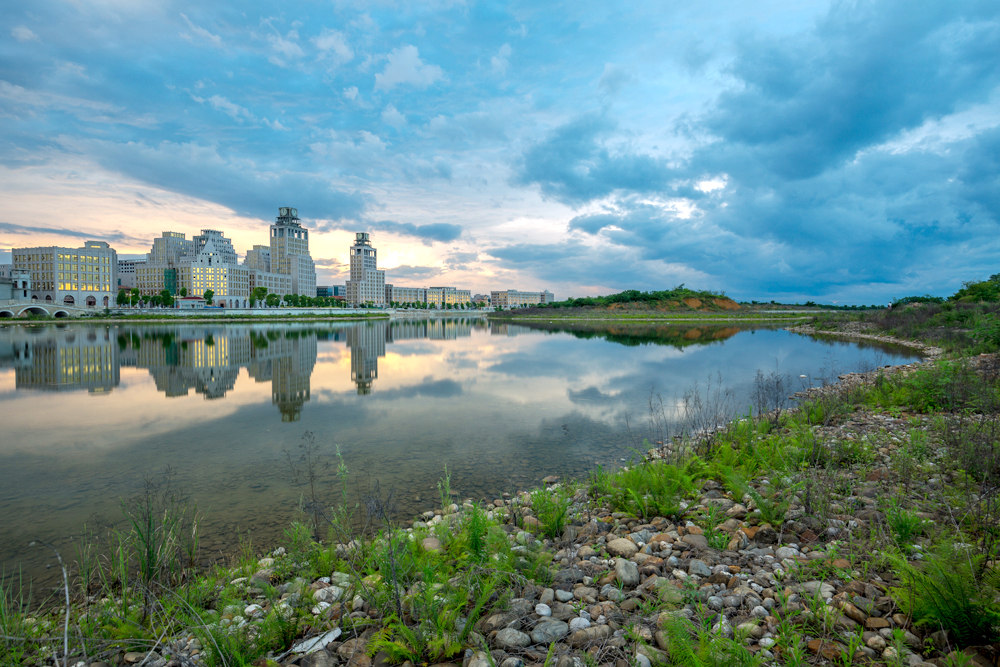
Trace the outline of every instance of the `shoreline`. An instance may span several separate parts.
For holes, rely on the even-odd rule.
[[[929,345],[919,341],[908,340],[885,335],[866,333],[858,322],[845,322],[849,329],[823,330],[818,330],[811,324],[800,325],[792,327],[785,327],[784,330],[795,333],[820,336],[824,335],[842,338],[868,340],[902,346],[918,350],[926,357],[925,361],[935,361],[944,356],[945,352],[942,348]]]

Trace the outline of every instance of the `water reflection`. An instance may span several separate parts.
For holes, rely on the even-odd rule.
[[[618,462],[641,444],[650,391],[677,398],[696,381],[721,372],[743,410],[756,369],[780,365],[783,372],[815,374],[821,367],[854,369],[857,363],[902,363],[914,357],[902,350],[862,350],[856,343],[818,341],[777,330],[740,331],[731,327],[486,322],[479,317],[421,321],[240,324],[209,323],[96,325],[84,323],[0,326],[0,536],[0,571],[24,566],[31,576],[45,573],[44,555],[23,551],[33,539],[64,545],[97,515],[115,520],[120,499],[137,493],[144,478],[172,468],[177,486],[205,511],[203,541],[206,555],[228,551],[248,529],[261,546],[280,540],[299,503],[300,491],[290,482],[284,452],[296,452],[304,431],[312,432],[325,462],[341,455],[360,485],[375,480],[399,491],[401,516],[426,510],[437,496],[437,482],[446,463],[461,497],[487,498],[528,486],[547,474],[580,477],[595,465]],[[333,465],[316,482],[324,489],[338,488]]]

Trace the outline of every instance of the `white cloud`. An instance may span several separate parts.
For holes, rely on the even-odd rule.
[[[279,131],[286,131],[290,129],[285,126],[278,120],[272,121],[266,118],[262,118],[262,122],[269,127],[274,130]]]
[[[509,58],[512,52],[510,45],[505,43],[500,49],[497,55],[493,56],[491,60],[492,71],[500,76],[505,76],[507,68],[509,64]]]
[[[341,32],[324,28],[320,36],[313,38],[312,41],[325,58],[332,60],[337,64],[346,63],[353,59],[354,53]]]
[[[383,122],[398,129],[406,125],[407,123],[405,116],[396,109],[394,105],[390,104],[383,111],[381,115]]]
[[[267,38],[275,54],[269,57],[269,61],[276,65],[284,67],[287,63],[286,59],[294,59],[303,57],[305,55],[303,51],[296,41],[298,38],[298,32],[294,29],[289,31],[284,38],[279,34],[270,34]]]
[[[215,46],[218,47],[222,47],[222,41],[220,36],[212,33],[206,29],[195,24],[183,13],[179,14],[187,24],[192,33],[197,36],[208,41]],[[193,41],[190,35],[182,32],[180,35],[189,41]]]
[[[388,56],[388,62],[383,72],[375,75],[375,90],[388,90],[397,85],[408,84],[421,88],[426,88],[435,82],[444,78],[444,72],[439,66],[426,64],[420,59],[417,47],[411,45],[407,45],[393,50]]]
[[[241,123],[246,119],[253,121],[257,120],[255,116],[247,109],[230,101],[225,97],[218,95],[214,95],[207,99],[192,95],[192,99],[199,103],[203,104],[207,102],[213,108],[226,114]],[[270,125],[266,118],[264,122]]]
[[[344,98],[352,101],[356,99],[358,95],[358,89],[355,85],[347,88],[344,88],[343,93]]]
[[[37,35],[31,30],[25,26],[15,26],[11,31],[11,35],[19,42],[40,41]]]
[[[30,107],[45,109],[56,109],[72,113],[84,121],[103,123],[119,123],[142,127],[156,127],[156,120],[149,115],[131,116],[126,110],[108,103],[31,90],[0,79],[0,99],[8,102],[15,106]]]

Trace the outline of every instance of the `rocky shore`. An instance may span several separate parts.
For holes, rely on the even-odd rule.
[[[795,463],[781,472],[765,465],[741,490],[704,471],[675,513],[663,516],[616,511],[594,487],[548,477],[544,488],[487,501],[471,499],[427,512],[397,530],[403,547],[394,546],[394,533],[314,548],[336,555],[322,576],[302,576],[314,568],[300,550],[279,548],[266,556],[221,572],[219,601],[200,612],[201,623],[164,637],[149,650],[112,652],[105,660],[69,662],[76,667],[209,667],[226,663],[219,638],[260,636],[275,618],[296,619],[294,641],[253,660],[253,665],[312,667],[412,667],[432,660],[402,660],[391,651],[393,637],[416,652],[430,650],[398,629],[409,624],[413,633],[424,625],[416,610],[430,585],[426,573],[399,587],[387,584],[397,564],[384,554],[411,552],[433,564],[451,564],[450,579],[433,584],[436,599],[460,590],[463,612],[437,631],[456,649],[421,654],[443,656],[435,664],[468,667],[646,667],[676,664],[879,664],[918,667],[998,664],[996,646],[959,646],[946,630],[917,626],[899,599],[904,584],[896,557],[919,564],[933,548],[933,537],[954,525],[952,501],[945,492],[961,482],[936,429],[934,414],[856,404],[837,418],[780,427],[767,436],[783,446],[813,437],[814,462],[809,470]],[[474,581],[490,575],[491,559],[469,566],[470,543],[456,537],[480,520],[504,542],[491,547],[494,559],[507,552],[514,564],[495,593],[475,604]],[[904,377],[928,365],[922,363],[841,377],[839,384],[806,392],[801,399],[873,386],[879,375]],[[905,506],[917,529],[903,541],[893,534],[893,513]],[[544,510],[549,498],[564,498],[566,523],[556,532]],[[645,466],[665,465],[679,456],[669,445],[649,451]],[[700,650],[721,659],[711,663],[688,661]],[[995,356],[972,359],[973,367],[997,366]],[[402,619],[391,605],[393,589],[402,601]],[[765,442],[764,430],[752,430],[746,441]],[[934,347],[920,346],[930,358],[941,354]],[[881,342],[901,342],[856,332]],[[816,451],[828,463],[816,465]],[[53,664],[42,656],[34,664]]]

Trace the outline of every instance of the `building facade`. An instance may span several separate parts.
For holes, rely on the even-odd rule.
[[[86,241],[83,248],[43,247],[13,249],[13,270],[30,272],[32,286],[31,293],[32,299],[81,307],[108,307],[114,305],[114,298],[117,292],[114,286],[117,274],[117,252],[105,242]]]
[[[247,251],[244,263],[248,268],[267,273],[271,273],[270,247],[263,245],[254,245],[252,249]]]
[[[555,298],[553,294],[547,290],[539,292],[529,292],[509,289],[504,291],[491,291],[490,300],[492,306],[507,309],[554,302]]]
[[[184,234],[175,232],[163,232],[160,238],[156,239],[144,265],[136,265],[136,285],[143,295],[154,295],[166,290],[175,296],[185,289],[191,296],[202,296],[208,289],[213,292],[211,305],[229,308],[248,307],[251,287],[250,269],[237,264],[236,254],[231,242],[221,231],[205,229],[191,240],[187,240]]]
[[[315,265],[309,253],[309,231],[301,225],[296,208],[281,207],[275,223],[270,226],[270,271],[274,273],[290,275],[292,279],[292,293],[312,297],[316,296],[316,278]]]
[[[350,280],[346,283],[347,293],[347,301],[354,305],[370,304],[376,306],[385,306],[385,272],[377,269],[377,250],[371,246],[368,232],[357,232],[355,242],[350,251]]]
[[[128,290],[138,287],[136,276],[137,268],[145,266],[146,260],[118,260],[116,283],[116,289],[119,290],[123,289]]]
[[[4,264],[0,266],[0,301],[31,301],[32,289],[31,275],[30,271],[18,269],[14,269],[12,264]]]
[[[386,298],[386,303],[427,303],[428,288],[415,287],[405,287],[388,284],[385,286]]]

